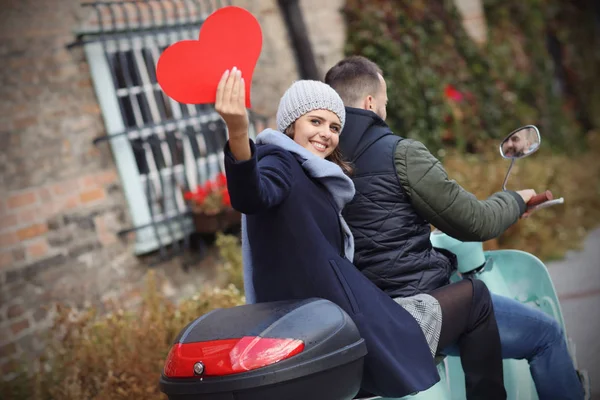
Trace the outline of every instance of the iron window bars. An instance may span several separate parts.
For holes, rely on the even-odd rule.
[[[206,17],[219,7],[231,2],[192,0],[145,0],[141,1],[115,1],[86,3],[82,6],[93,9],[92,20],[96,27],[80,31],[76,43],[84,46],[107,130],[107,135],[94,140],[95,145],[104,140],[109,142],[118,168],[134,225],[119,232],[121,236],[135,231],[137,255],[159,250],[159,263],[181,253],[190,245],[190,235],[193,231],[190,212],[183,199],[182,189],[188,190],[223,171],[223,149],[226,139],[226,127],[212,106],[181,104],[167,97],[160,88],[156,80],[155,67],[161,52],[172,43],[181,40],[198,38],[199,28]],[[256,129],[265,125],[266,118],[251,113],[251,136],[255,135]]]

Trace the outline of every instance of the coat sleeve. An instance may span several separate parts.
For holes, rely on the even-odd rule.
[[[399,142],[395,154],[395,165],[400,183],[410,198],[413,206],[419,215],[447,234],[459,240],[466,241],[484,241],[497,237],[518,220],[527,208],[519,193],[509,191],[496,193],[485,200],[479,200],[472,194],[464,189],[455,180],[450,180],[440,161],[431,154],[424,145],[416,141],[407,139]]]
[[[286,155],[284,150],[271,152],[258,160],[254,143],[250,141],[252,156],[249,160],[239,162],[233,157],[227,141],[224,149],[225,167],[228,190],[233,208],[245,214],[253,214],[262,212],[281,204],[290,193],[293,182],[291,164],[292,158]]]

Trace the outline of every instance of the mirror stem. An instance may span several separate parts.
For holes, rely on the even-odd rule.
[[[502,186],[502,190],[505,191],[507,190],[506,187],[507,182],[511,171],[515,161],[514,157],[512,160],[511,158],[511,163],[509,167],[506,175]]]

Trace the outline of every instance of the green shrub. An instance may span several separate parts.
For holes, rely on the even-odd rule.
[[[376,0],[370,1],[348,0],[344,9],[347,25],[346,54],[363,54],[382,66],[388,85],[388,123],[399,135],[420,139],[435,153],[442,148],[453,147],[463,152],[476,153],[482,150],[481,142],[491,138],[498,140],[520,125],[536,124],[543,130],[547,142],[560,152],[579,150],[586,132],[600,128],[600,124],[593,107],[600,99],[597,92],[585,88],[600,87],[600,76],[591,72],[600,69],[600,54],[597,50],[597,39],[591,35],[594,24],[585,9],[579,9],[559,0],[506,1],[484,0],[489,40],[479,47],[466,35],[453,1],[425,1]],[[563,57],[556,63],[546,49],[547,33],[553,32],[562,51]],[[555,78],[559,72],[565,70],[565,88],[559,89]],[[586,31],[591,39],[572,44],[571,37],[581,37]]]

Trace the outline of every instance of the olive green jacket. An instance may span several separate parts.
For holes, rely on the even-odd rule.
[[[440,161],[435,158],[422,143],[409,139],[399,141],[396,149],[394,159],[399,180],[403,188],[410,198],[413,206],[419,215],[441,231],[461,241],[484,241],[497,237],[517,221],[526,210],[526,206],[521,196],[513,191],[504,191],[496,193],[485,200],[479,200],[472,194],[464,189],[455,180],[450,180]]]

